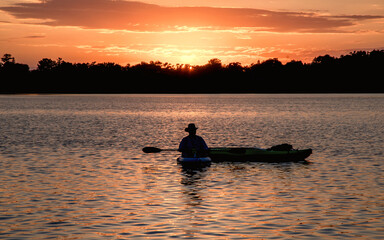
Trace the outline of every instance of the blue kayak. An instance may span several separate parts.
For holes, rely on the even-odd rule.
[[[180,156],[177,160],[178,162],[184,164],[182,163],[191,164],[204,164],[212,162],[210,157],[184,157]]]

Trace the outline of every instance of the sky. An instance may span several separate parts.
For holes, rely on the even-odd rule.
[[[70,62],[114,62],[122,65],[153,61],[198,65],[206,64],[211,58],[220,58],[223,63],[238,62],[247,65],[272,58],[277,58],[281,61],[300,60],[304,62],[310,62],[317,56],[328,54],[336,57],[357,50],[370,51],[376,49],[384,49],[384,0],[228,0],[140,0],[136,1],[118,0],[0,0],[0,55],[10,52],[17,62],[28,64],[33,69],[42,58],[61,59]]]

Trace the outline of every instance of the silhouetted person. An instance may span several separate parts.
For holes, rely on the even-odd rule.
[[[185,131],[189,133],[189,135],[183,138],[181,142],[180,141],[179,149],[177,149],[181,152],[183,157],[202,157],[207,156],[208,152],[208,147],[203,138],[199,136],[196,135],[196,131],[198,128],[192,123],[190,123],[186,129],[185,127]]]

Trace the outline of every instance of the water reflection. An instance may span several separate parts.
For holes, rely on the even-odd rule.
[[[185,237],[190,238],[195,238],[196,236],[201,234],[200,226],[206,222],[206,216],[203,212],[204,204],[204,193],[207,187],[204,183],[204,179],[207,175],[210,168],[210,165],[192,164],[178,164],[180,168],[181,179],[180,182],[182,187],[181,191],[182,195],[182,202],[183,206],[181,207],[186,215],[185,221],[185,226],[182,227]]]
[[[201,196],[200,189],[202,187],[201,182],[204,177],[205,177],[210,166],[211,165],[187,165],[183,164],[183,165],[179,164],[181,168],[181,179],[180,183],[182,184],[183,188],[182,192],[185,198],[185,205],[190,206],[197,206],[201,204],[203,200]]]
[[[384,205],[384,181],[382,155],[384,107],[384,95],[367,96],[353,95],[334,96],[300,95],[161,96],[116,95],[112,96],[56,96],[34,97],[16,97],[8,96],[0,97],[0,196],[0,239],[101,239],[121,238],[142,239],[147,238],[248,239],[383,239]],[[201,126],[201,134],[210,146],[271,146],[277,143],[288,142],[299,148],[311,147],[316,150],[309,160],[314,163],[214,163],[210,166],[196,169],[176,164],[177,153],[171,152],[150,155],[140,152],[144,145],[164,148],[177,147],[186,124],[191,121]]]

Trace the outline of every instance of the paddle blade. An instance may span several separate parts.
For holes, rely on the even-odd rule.
[[[162,151],[163,150],[155,147],[144,147],[142,150],[143,152],[148,153],[157,153]]]

